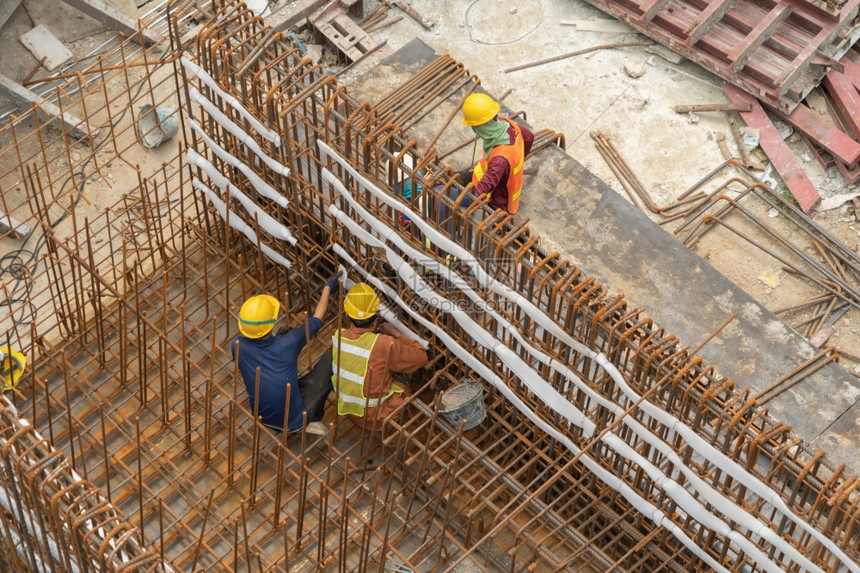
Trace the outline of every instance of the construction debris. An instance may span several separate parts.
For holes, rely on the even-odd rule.
[[[77,139],[91,138],[98,137],[98,131],[90,127],[86,121],[80,119],[69,113],[64,111],[52,103],[44,100],[31,91],[3,75],[0,75],[0,95],[12,102],[20,108],[28,109],[35,104],[37,113],[46,121],[56,124],[63,132]]]
[[[804,212],[809,212],[820,202],[821,198],[816,188],[809,179],[761,106],[752,96],[729,84],[724,84],[724,88],[729,98],[736,104],[752,104],[752,112],[741,112],[741,116],[748,125],[759,130],[760,136],[760,144],[770,160],[773,167],[779,175]]]
[[[645,0],[627,3],[616,0],[586,0],[592,5],[628,24],[645,35],[677,52],[785,113],[791,112],[821,80],[829,66],[835,65],[857,39],[852,32],[858,11],[856,2],[842,1],[776,3],[763,6],[751,0],[718,0],[705,5],[683,0],[673,4],[666,0]]]
[[[345,62],[354,62],[368,53],[372,53],[377,48],[379,43],[351,19],[346,10],[336,3],[307,19],[318,43],[326,42]]]
[[[646,41],[644,42],[621,42],[594,46],[584,49],[552,57],[529,63],[511,67],[504,69],[504,73],[509,73],[538,66],[600,50],[625,47],[649,46],[653,43]]]
[[[724,112],[733,111],[744,112],[748,112],[752,111],[752,104],[736,104],[730,103],[728,104],[703,104],[681,105],[677,105],[673,107],[674,111],[678,113],[688,113],[713,112],[717,111]]]
[[[144,46],[151,46],[162,40],[161,35],[145,27],[141,27],[138,23],[107,4],[102,0],[62,0],[62,1],[94,19],[118,31]]]
[[[614,19],[596,19],[592,20],[582,20],[560,21],[559,24],[566,26],[572,26],[578,31],[590,31],[608,33],[632,33],[636,32],[631,27],[624,23]]]
[[[724,194],[714,194],[692,208],[684,223],[675,230],[676,235],[680,233],[686,246],[693,246],[709,228],[713,228],[716,223],[776,259],[788,273],[803,277],[827,291],[830,305],[829,314],[837,303],[860,308],[860,258],[857,253],[828,234],[806,214],[791,203],[760,183],[752,183],[734,198]],[[740,203],[746,197],[755,198],[764,204],[782,213],[791,224],[792,235],[775,231],[754,214],[750,205],[745,201],[745,206]],[[726,221],[726,217],[733,213],[740,213],[744,219],[763,231],[763,240],[758,241],[735,225]],[[805,251],[800,239],[795,233],[807,239],[820,257],[820,262]],[[710,210],[718,205],[720,209]]]

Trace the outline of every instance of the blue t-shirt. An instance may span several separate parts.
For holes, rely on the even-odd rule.
[[[250,402],[249,408],[253,415],[255,398],[256,368],[260,368],[260,376],[258,413],[264,424],[279,428],[283,427],[287,382],[291,385],[288,429],[295,430],[302,428],[302,415],[306,408],[298,388],[298,357],[306,342],[305,326],[303,325],[286,333],[261,339],[250,339],[240,335],[235,338],[231,344],[231,352],[235,360],[235,342],[239,340],[239,367]],[[315,317],[310,317],[307,323],[310,330],[309,337],[314,337],[322,326],[321,320]]]

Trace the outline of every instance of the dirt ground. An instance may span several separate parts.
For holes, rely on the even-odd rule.
[[[481,78],[483,88],[497,95],[514,88],[504,102],[510,109],[526,111],[528,122],[536,128],[550,128],[565,133],[568,153],[624,197],[622,187],[596,149],[590,133],[597,130],[608,136],[657,204],[670,204],[677,196],[723,162],[716,135],[725,134],[730,150],[737,156],[730,123],[733,119],[742,125],[738,117],[725,113],[677,114],[671,109],[675,104],[726,103],[720,79],[687,60],[680,61],[649,46],[606,49],[510,73],[504,69],[598,45],[648,40],[635,33],[582,31],[571,21],[609,21],[609,17],[581,0],[405,0],[407,4],[434,25],[429,32],[397,8],[388,8],[388,21],[400,15],[403,19],[372,34],[375,39],[388,42],[380,57],[418,37],[440,53],[449,53]],[[775,258],[722,229],[710,231],[693,250],[771,311],[793,304],[819,293],[821,288],[780,271]],[[44,24],[59,38],[72,38],[98,28],[101,24],[55,0],[24,0],[36,24]],[[32,25],[20,8],[0,32],[0,72],[21,82],[38,62],[16,39]],[[851,191],[835,168],[824,170],[795,133],[787,139],[805,171],[824,198]],[[814,213],[817,224],[856,251],[860,236],[856,213],[844,208]],[[96,177],[88,182],[86,210],[96,211],[114,203],[123,191],[123,174],[107,171],[106,177]],[[828,342],[849,354],[860,355],[860,312],[852,308],[834,324],[835,332]],[[111,33],[103,32],[67,43],[77,59],[86,55]],[[271,23],[283,18],[303,3],[295,0],[273,0],[269,5]],[[766,208],[751,203],[749,207],[780,232],[793,232],[783,216],[768,217]],[[135,11],[133,0],[112,0],[108,2],[130,14]],[[860,375],[860,364],[843,358],[846,369]],[[451,157],[452,164],[469,162],[469,151]],[[803,313],[785,317],[790,326],[804,321]],[[141,161],[158,160],[157,155],[140,149]],[[322,56],[332,72],[340,70],[332,57]],[[380,3],[376,0],[365,0],[367,14]],[[527,175],[523,201],[527,203],[529,179],[540,174]],[[152,3],[136,0],[142,11],[152,8]],[[764,275],[776,275],[776,283],[765,284]],[[817,257],[811,244],[802,246],[810,256]],[[353,74],[346,73],[340,79],[348,84]],[[760,232],[751,228],[752,237],[760,239]],[[677,224],[663,226],[670,233]],[[634,305],[636,296],[626,292]]]

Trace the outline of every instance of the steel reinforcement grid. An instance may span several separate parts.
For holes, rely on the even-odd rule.
[[[392,120],[409,121],[427,104],[395,92],[382,109],[351,99],[345,88],[238,2],[219,2],[193,35],[175,27],[194,6],[169,2],[170,41],[137,54],[82,91],[84,99],[58,97],[65,108],[103,131],[84,146],[39,120],[30,128],[9,122],[0,133],[14,143],[0,151],[0,186],[24,189],[22,203],[3,207],[35,225],[31,260],[20,252],[4,283],[6,345],[21,350],[29,363],[16,389],[5,393],[0,408],[0,568],[22,571],[318,570],[335,571],[454,571],[465,565],[490,571],[859,571],[858,483],[767,415],[747,390],[739,390],[656,324],[556,254],[543,250],[525,223],[474,200],[431,151],[423,153]],[[427,345],[431,363],[412,378],[410,398],[377,434],[329,410],[330,437],[275,431],[259,422],[230,354],[238,308],[246,297],[264,291],[283,300],[287,327],[304,323],[323,282],[341,264],[348,270],[347,282],[367,280],[380,292],[385,314]],[[146,102],[166,107],[179,124],[179,143],[167,143],[140,166],[132,153],[138,142],[132,110]],[[466,379],[481,380],[487,420],[471,431],[441,415],[440,394]],[[123,170],[118,203],[94,216],[80,216],[83,182],[109,169]],[[342,323],[342,290],[300,361],[301,371],[331,354],[331,335]],[[559,136],[546,131],[542,145]]]

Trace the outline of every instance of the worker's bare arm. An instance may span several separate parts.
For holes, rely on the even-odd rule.
[[[321,320],[323,319],[327,311],[331,295],[336,294],[339,290],[341,285],[342,275],[341,271],[337,271],[334,276],[328,279],[323,287],[320,299],[315,309],[313,316]]]

